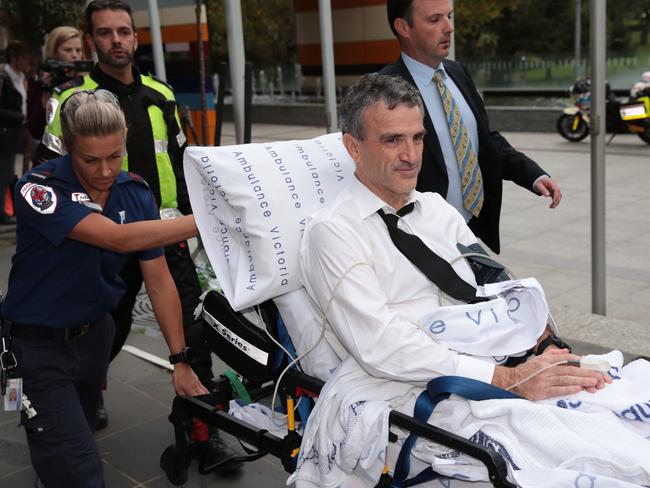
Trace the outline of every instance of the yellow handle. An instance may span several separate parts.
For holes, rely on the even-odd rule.
[[[288,429],[290,432],[295,430],[295,423],[294,404],[294,400],[292,396],[287,395],[287,411],[288,425]]]

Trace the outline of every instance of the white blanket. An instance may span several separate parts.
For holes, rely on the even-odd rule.
[[[488,301],[471,304],[441,306],[432,313],[419,319],[419,325],[437,341],[444,343],[450,349],[459,352],[499,363],[506,361],[510,355],[520,354],[533,347],[545,329],[549,312],[543,289],[537,280],[532,278],[517,280],[511,280],[481,287],[476,295],[492,297]]]
[[[431,423],[494,448],[508,461],[510,480],[523,487],[612,488],[650,485],[650,362],[639,360],[621,368],[622,354],[615,352],[604,357],[614,364],[614,382],[596,394],[582,393],[568,397],[534,403],[524,400],[488,400],[480,402],[469,401],[454,396],[438,405],[430,418]],[[383,468],[385,456],[354,458],[361,445],[380,445],[382,449],[373,448],[373,453],[381,453],[387,446],[386,428],[388,411],[392,408],[412,415],[415,400],[422,389],[407,384],[387,381],[369,376],[352,359],[344,361],[327,383],[307,425],[296,472],[288,480],[299,488],[316,486],[325,487],[345,486],[350,479],[364,480],[360,486],[374,486]],[[479,462],[438,445],[419,440],[411,453],[414,458],[424,461],[440,473],[468,480],[487,480],[487,472]],[[364,405],[354,423],[350,424],[351,406]]]

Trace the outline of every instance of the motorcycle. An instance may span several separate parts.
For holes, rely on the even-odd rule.
[[[650,88],[639,92],[635,98],[618,99],[612,94],[608,83],[606,89],[606,132],[613,134],[607,142],[609,144],[616,134],[627,133],[633,133],[650,145]],[[581,79],[569,88],[569,93],[574,101],[574,107],[565,108],[562,114],[557,121],[556,127],[561,136],[571,142],[579,142],[589,135],[590,109],[590,79]]]

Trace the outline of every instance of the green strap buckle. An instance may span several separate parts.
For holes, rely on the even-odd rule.
[[[223,375],[228,379],[236,397],[248,404],[252,403],[252,399],[249,393],[238,376],[233,370],[229,369]]]

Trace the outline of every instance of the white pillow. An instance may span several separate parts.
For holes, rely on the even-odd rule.
[[[298,140],[219,147],[187,147],[184,156],[184,169],[192,207],[206,251],[227,299],[235,310],[240,310],[301,287],[299,256],[300,243],[307,216],[331,201],[353,176],[354,163],[341,142],[341,133],[335,133],[309,140]]]

